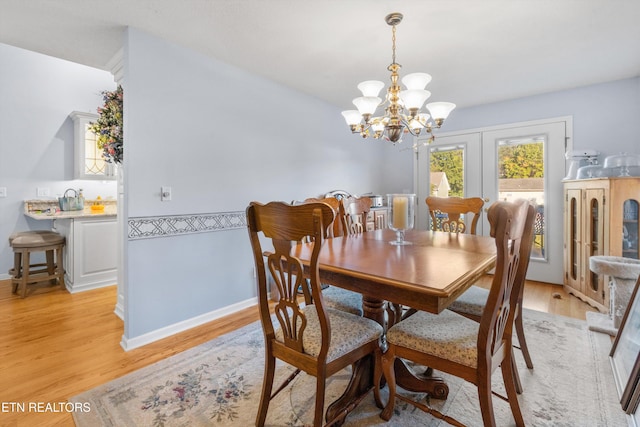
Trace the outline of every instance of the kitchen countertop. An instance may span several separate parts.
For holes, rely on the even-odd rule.
[[[92,210],[91,207],[97,200],[85,200],[85,206],[83,210],[67,211],[60,211],[58,202],[53,200],[28,200],[24,202],[24,214],[28,217],[38,220],[71,219],[80,218],[103,217],[117,216],[117,205],[115,200],[100,200],[104,207],[104,210]]]

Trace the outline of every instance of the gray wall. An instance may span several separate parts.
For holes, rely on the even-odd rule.
[[[446,132],[563,116],[573,116],[573,149],[593,148],[603,153],[602,160],[607,155],[625,151],[640,153],[640,141],[638,136],[640,127],[640,77],[577,88],[507,101],[454,110],[446,125]]]
[[[13,263],[13,255],[7,239],[12,232],[33,229],[50,229],[53,221],[29,219],[23,213],[24,200],[45,197],[36,197],[36,188],[49,188],[51,199],[63,194],[66,188],[83,188],[85,198],[94,198],[99,195],[104,198],[116,196],[115,182],[73,180],[73,123],[68,114],[75,110],[94,113],[102,103],[101,91],[114,89],[116,85],[110,73],[6,45],[0,43],[0,132],[0,187],[7,187],[7,198],[0,198],[0,280],[9,278],[8,271]]]
[[[133,29],[127,31],[124,55],[125,121],[125,158],[126,214],[129,220],[152,216],[243,211],[250,201],[298,200],[340,188],[356,193],[375,191],[383,186],[379,170],[384,152],[379,143],[366,143],[349,133],[338,108],[274,83]],[[256,297],[252,259],[246,229],[232,230],[128,241],[125,285],[126,313],[125,339],[130,340],[153,331]],[[160,202],[159,192],[162,185],[173,187],[172,202]],[[406,169],[402,174],[411,178],[411,171]]]

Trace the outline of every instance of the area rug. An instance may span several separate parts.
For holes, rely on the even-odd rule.
[[[257,322],[243,328],[69,399],[90,406],[90,412],[74,413],[74,419],[78,427],[121,426],[254,426],[260,395],[263,370],[263,340],[261,326]],[[519,351],[515,352],[524,391],[520,398],[520,404],[527,426],[562,427],[619,427],[628,424],[620,407],[608,357],[611,341],[609,336],[589,330],[586,322],[525,309],[523,318],[534,369],[528,370]],[[310,426],[313,420],[314,378],[301,373],[270,405],[267,420],[267,426]],[[443,426],[447,424],[426,414],[410,405],[397,402],[394,416],[387,424],[381,418],[370,393],[346,419],[345,426]],[[444,374],[438,374],[446,379],[450,388],[448,400],[440,401],[422,395],[414,396],[429,402],[433,406],[469,426],[481,426],[482,422],[475,386]],[[330,378],[327,387],[327,403],[342,395],[351,372],[347,369]],[[497,426],[515,425],[507,402],[493,398]],[[285,378],[293,371],[288,365],[279,364],[275,380]],[[495,391],[505,394],[499,369],[493,377]]]

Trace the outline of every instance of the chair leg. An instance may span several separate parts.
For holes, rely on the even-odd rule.
[[[505,360],[501,365],[502,372],[508,399],[515,422],[517,427],[524,427],[524,421],[521,410],[519,406],[518,398],[516,388],[514,381],[515,375],[517,375],[513,370],[514,363],[513,363],[512,354],[508,356],[510,360],[508,361]]]
[[[396,383],[394,367],[395,361],[395,355],[392,349],[390,349],[381,357],[382,363],[382,370],[388,386],[389,392],[389,398],[387,404],[379,416],[384,420],[388,422],[393,414],[396,396]]]
[[[522,316],[522,312],[521,303],[520,303],[517,310],[515,322],[515,326],[516,332],[521,350],[523,355],[528,369],[533,369],[533,365],[532,360],[530,355],[525,337]]]
[[[326,378],[323,372],[316,377],[316,392],[315,405],[314,422],[314,426],[321,426],[325,423],[323,423],[324,408],[325,394]]]
[[[511,360],[512,368],[514,376],[513,380],[516,388],[516,391],[518,394],[522,394],[523,390],[519,374],[515,360],[512,356]]]
[[[263,385],[262,390],[257,417],[256,418],[256,427],[260,427],[264,426],[269,405],[271,398],[276,362],[275,357],[269,356],[270,349],[266,349],[267,353],[265,357],[265,364]]]
[[[383,409],[384,407],[381,396],[380,391],[382,384],[383,373],[382,366],[382,351],[378,348],[375,352],[374,378],[374,397],[377,408]]]
[[[483,420],[483,425],[486,427],[496,427],[494,411],[492,403],[491,373],[486,373],[480,377],[477,385],[479,401]],[[502,366],[509,364],[503,361]],[[510,384],[513,384],[512,378]]]

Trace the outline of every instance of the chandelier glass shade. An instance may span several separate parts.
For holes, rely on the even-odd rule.
[[[400,142],[404,133],[409,133],[415,137],[426,133],[430,135],[429,142],[433,141],[433,129],[440,128],[444,121],[456,105],[449,102],[434,102],[426,104],[427,113],[420,110],[432,93],[425,89],[432,78],[429,74],[420,72],[408,74],[401,79],[404,89],[400,84],[399,71],[401,67],[396,61],[396,26],[402,21],[403,15],[399,13],[393,13],[386,16],[385,20],[392,28],[392,62],[387,68],[391,73],[390,79],[391,83],[387,90],[384,100],[379,97],[380,92],[385,86],[383,82],[374,80],[363,81],[357,87],[363,95],[352,101],[358,110],[343,110],[342,114],[353,133],[359,133],[363,138],[372,137],[377,139],[382,138],[393,143]],[[381,116],[374,115],[379,106],[385,110]]]

